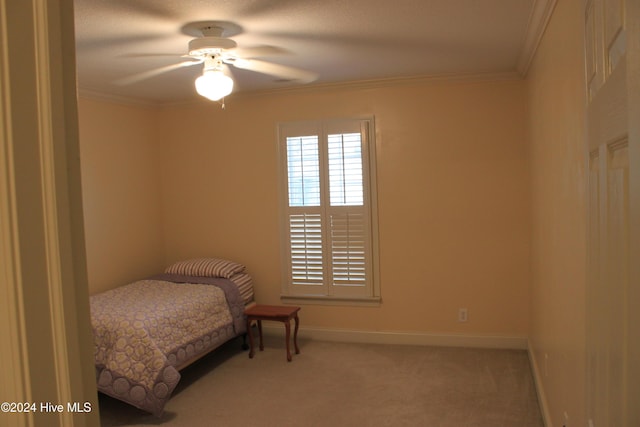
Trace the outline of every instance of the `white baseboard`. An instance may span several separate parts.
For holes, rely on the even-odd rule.
[[[547,400],[542,381],[542,375],[541,370],[530,342],[529,340],[527,347],[529,357],[532,370],[533,377],[539,405],[543,420],[544,427],[553,427],[549,411]]]
[[[323,341],[381,344],[412,345],[442,346],[459,347],[488,348],[515,349],[528,350],[528,342],[527,337],[505,336],[469,335],[437,334],[414,332],[399,332],[365,331],[334,329],[308,328],[300,327],[298,334],[299,338]],[[275,322],[263,323],[263,333],[271,335],[283,335],[284,326]]]

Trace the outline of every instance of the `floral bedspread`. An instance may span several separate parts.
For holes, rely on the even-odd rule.
[[[92,296],[90,302],[95,351],[98,390],[159,416],[181,376],[176,368],[243,332],[236,330],[224,290],[214,285],[179,283],[157,280],[142,280]]]

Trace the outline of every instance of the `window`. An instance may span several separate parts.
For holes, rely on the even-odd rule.
[[[281,178],[282,230],[282,255],[285,263],[283,283],[283,297],[337,300],[354,300],[375,301],[380,298],[376,272],[377,258],[377,244],[375,198],[375,167],[373,133],[373,119],[354,119],[326,121],[285,123],[279,126],[279,147]]]

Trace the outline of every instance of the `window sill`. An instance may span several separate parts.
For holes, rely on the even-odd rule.
[[[302,296],[282,295],[280,297],[281,301],[290,304],[313,304],[322,305],[345,306],[358,306],[379,307],[382,301],[380,297],[344,297],[300,295]]]

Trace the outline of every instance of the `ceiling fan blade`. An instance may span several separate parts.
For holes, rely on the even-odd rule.
[[[183,61],[183,62],[172,64],[135,74],[114,81],[114,84],[119,85],[126,85],[138,82],[161,74],[177,69],[184,67],[195,65],[202,63],[202,61]]]
[[[238,14],[247,17],[258,17],[262,15],[263,19],[265,15],[276,14],[279,12],[284,12],[289,11],[298,4],[298,0],[278,0],[280,1],[264,2],[257,1],[249,2],[245,2],[249,4],[238,11]]]
[[[126,53],[118,55],[119,58],[137,58],[160,57],[173,57],[175,58],[188,57],[187,55],[179,53]]]
[[[76,33],[76,47],[81,51],[100,49],[107,48],[110,46],[121,45],[125,45],[134,43],[157,42],[161,42],[170,37],[164,34],[118,34],[120,35],[106,37],[101,35],[85,35],[89,30],[85,30],[79,29]]]
[[[261,45],[263,46],[247,47],[228,49],[225,51],[234,56],[244,58],[253,58],[260,57],[277,56],[289,54],[290,52],[287,50],[279,47],[266,45]]]
[[[316,73],[296,68],[281,65],[254,59],[237,59],[231,64],[238,68],[271,75],[290,80],[296,80],[303,83],[309,83],[314,81],[319,77]]]

